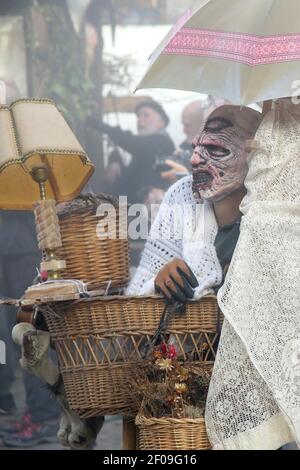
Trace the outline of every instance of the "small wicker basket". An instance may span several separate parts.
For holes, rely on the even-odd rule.
[[[128,394],[128,380],[132,371],[144,358],[144,346],[149,343],[157,328],[165,306],[164,300],[157,296],[143,297],[107,296],[94,299],[84,299],[80,301],[62,303],[45,309],[44,313],[58,357],[66,392],[70,407],[83,417],[114,414],[134,415],[137,411],[136,405]],[[215,296],[207,296],[199,301],[188,302],[186,314],[175,314],[166,332],[173,335],[176,341],[178,350],[178,359],[184,361],[199,361],[214,362],[220,323],[219,310]]]
[[[65,279],[78,279],[86,283],[89,290],[105,289],[109,285],[116,288],[121,288],[127,285],[129,281],[129,243],[127,237],[126,219],[120,216],[118,203],[111,197],[106,195],[88,195],[80,196],[72,201],[58,206],[58,214],[63,247],[59,251],[60,258],[66,260],[66,269],[62,274]],[[101,218],[97,213],[97,209],[102,204],[109,204],[115,209],[106,213],[105,220],[106,228],[115,227],[115,232],[111,238],[98,237],[97,228]]]
[[[188,418],[147,418],[140,413],[135,418],[135,423],[138,428],[137,439],[137,448],[140,450],[209,450],[211,446],[206,432],[205,419],[201,418],[192,419]]]

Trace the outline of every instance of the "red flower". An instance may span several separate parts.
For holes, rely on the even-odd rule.
[[[161,355],[161,357],[168,359],[175,359],[177,356],[177,351],[174,345],[170,345],[166,343],[161,343],[156,351],[155,357],[159,357],[159,352]]]
[[[167,358],[174,359],[177,357],[177,351],[174,345],[168,345],[167,352]]]

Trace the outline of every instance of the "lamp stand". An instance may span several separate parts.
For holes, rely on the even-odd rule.
[[[71,295],[77,292],[76,286],[70,281],[59,282],[61,279],[61,271],[66,268],[66,264],[64,260],[60,260],[57,255],[57,250],[62,247],[60,228],[58,218],[56,211],[56,200],[46,198],[46,189],[45,184],[48,179],[48,169],[44,166],[34,167],[31,173],[32,178],[39,186],[41,200],[36,203],[34,211],[38,244],[43,253],[40,268],[41,272],[46,271],[48,274],[48,280],[53,282],[46,284],[40,284],[31,286],[25,291],[25,299],[34,299],[39,300],[52,298],[55,299],[59,296],[64,295]]]

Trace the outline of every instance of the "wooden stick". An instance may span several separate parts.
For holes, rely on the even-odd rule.
[[[134,418],[124,417],[123,418],[123,450],[136,450],[137,446],[136,445],[137,434],[136,436],[137,429],[134,422]]]

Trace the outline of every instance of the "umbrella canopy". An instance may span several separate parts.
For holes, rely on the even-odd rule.
[[[200,92],[222,97],[236,104],[245,105],[256,102],[294,95],[300,78],[300,0],[201,0],[193,10],[186,13],[172,29],[150,58],[149,68],[136,89],[155,88],[166,88]]]

